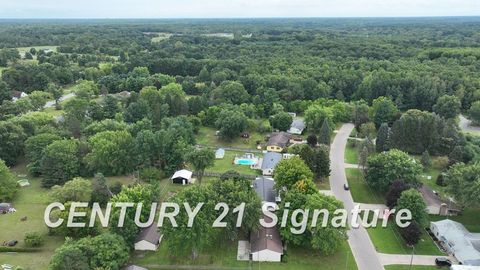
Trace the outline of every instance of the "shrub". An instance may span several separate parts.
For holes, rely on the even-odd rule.
[[[25,234],[25,239],[24,237],[25,244],[29,247],[39,247],[43,245],[44,241],[44,239],[42,235],[38,232],[30,232]]]
[[[161,179],[163,175],[162,171],[154,167],[146,167],[141,170],[139,175],[141,180],[150,183],[152,183]]]

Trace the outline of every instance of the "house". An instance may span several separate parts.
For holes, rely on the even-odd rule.
[[[120,270],[148,270],[148,269],[138,266],[134,265],[130,265],[125,267],[124,267]]]
[[[285,132],[275,132],[273,133],[272,133],[267,143],[267,151],[276,152],[282,152],[288,145],[291,135]]]
[[[12,91],[11,93],[12,97],[12,101],[14,102],[21,98],[27,97],[29,95],[24,92],[20,91]]]
[[[460,264],[465,265],[480,266],[480,233],[471,233],[460,223],[446,219],[439,221],[430,223],[430,229],[433,235],[447,251],[448,253],[452,255],[458,260]]]
[[[138,251],[156,251],[161,241],[161,237],[157,230],[157,228],[154,223],[152,225],[146,228],[142,229],[135,240],[134,249]]]
[[[288,131],[288,133],[297,135],[301,135],[305,129],[306,127],[306,125],[304,121],[300,119],[297,119],[293,120],[290,128]]]
[[[449,200],[442,199],[439,194],[434,191],[429,187],[424,184],[419,190],[421,193],[423,198],[427,205],[427,210],[429,214],[434,215],[449,216],[456,215],[461,212],[461,208],[457,205],[451,199]]]
[[[251,257],[252,261],[269,262],[280,262],[283,254],[283,246],[278,228],[275,226],[271,228],[267,228],[260,226],[258,230],[250,233],[250,245]],[[265,222],[271,222],[271,219],[265,216],[264,215]]]
[[[183,169],[174,173],[174,175],[170,178],[172,179],[172,183],[176,184],[180,184],[184,185],[189,184],[192,182],[192,177],[193,173],[192,172],[188,170]]]
[[[218,159],[223,159],[225,155],[225,150],[222,148],[220,148],[216,150],[215,154],[215,158]]]
[[[259,198],[262,200],[262,203],[268,202],[275,203],[277,194],[274,188],[274,179],[269,177],[265,177],[261,176],[263,177],[258,177],[253,181],[252,185]]]
[[[274,152],[268,152],[264,154],[260,168],[262,170],[262,174],[266,176],[270,176],[273,175],[275,168],[280,161],[281,161],[283,157],[282,154]]]

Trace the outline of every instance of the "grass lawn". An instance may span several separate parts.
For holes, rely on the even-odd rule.
[[[385,270],[436,270],[441,269],[435,266],[414,266],[410,267],[409,265],[387,265],[389,266],[385,266]],[[448,268],[443,268],[446,269]]]
[[[221,139],[215,135],[216,129],[208,127],[201,127],[198,134],[196,138],[198,144],[207,146],[216,147],[231,147],[243,149],[256,149],[257,145],[256,142],[258,141],[265,142],[265,135],[255,132],[250,132],[250,138],[246,139],[239,137],[231,141],[226,141]]]
[[[206,169],[206,172],[223,173],[229,170],[235,170],[241,174],[250,175],[254,175],[261,174],[261,171],[257,170],[253,170],[247,165],[236,165],[233,163],[235,156],[243,156],[246,152],[225,151],[225,155],[223,159],[216,159],[213,167]],[[259,153],[254,153],[257,157],[262,157],[263,155]]]
[[[26,232],[38,231],[44,234],[45,243],[38,252],[30,253],[0,253],[0,264],[5,263],[23,267],[26,269],[37,269],[42,270],[46,269],[55,249],[63,243],[63,237],[53,237],[47,235],[47,228],[44,224],[43,216],[45,208],[48,203],[48,194],[47,190],[40,187],[40,179],[36,178],[28,177],[31,184],[29,187],[21,188],[17,194],[16,198],[12,202],[17,211],[15,214],[0,215],[0,241],[17,240],[19,241],[18,247],[25,247],[24,236]],[[11,170],[18,174],[26,174],[25,165],[19,165]],[[20,219],[25,216],[29,219],[21,223]]]
[[[444,165],[440,164],[440,162],[439,161],[441,157],[431,157],[432,161],[432,163],[431,167],[421,173],[420,181],[429,187],[438,192],[442,195],[445,195],[445,187],[440,186],[436,184],[436,181],[438,176],[444,169]],[[412,156],[417,160],[417,162],[421,163],[421,156],[417,155]]]
[[[359,169],[353,169],[348,168],[350,169],[346,169],[346,173],[347,179],[350,189],[354,202],[360,203],[377,204],[381,204],[386,203],[382,195],[376,192],[369,187],[364,179],[363,175]]]
[[[450,219],[458,222],[463,224],[470,232],[476,233],[480,233],[480,208],[466,208],[459,216],[455,216],[447,217]],[[435,216],[431,215],[430,218],[431,221],[437,221],[446,219],[446,217],[439,216]]]
[[[133,256],[133,263],[146,267],[149,269],[169,269],[164,266],[170,266],[174,270],[176,265],[190,265],[216,267],[240,267],[252,269],[273,270],[287,270],[291,269],[314,270],[331,270],[344,269],[353,270],[357,269],[354,259],[346,242],[337,253],[329,256],[323,256],[310,250],[297,248],[290,245],[284,256],[284,262],[280,263],[248,262],[236,261],[237,246],[237,242],[225,242],[211,249],[200,254],[198,258],[194,261],[185,256],[181,256],[176,259],[170,256],[170,253],[164,240],[157,252],[140,253]]]
[[[355,146],[357,145],[361,142],[358,141],[356,143],[354,140],[350,139],[347,142],[347,146],[345,152],[345,162],[351,164],[357,164],[358,162],[358,158],[359,154],[358,153],[358,148]]]
[[[391,220],[386,228],[381,227],[380,224],[375,228],[368,228],[367,230],[374,245],[377,251],[381,253],[396,254],[412,254],[412,249],[407,246],[399,233],[397,229]],[[420,255],[443,255],[436,246],[433,241],[427,233],[424,230],[420,241],[415,247],[415,254]]]

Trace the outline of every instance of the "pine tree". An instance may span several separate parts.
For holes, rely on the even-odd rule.
[[[320,144],[323,144],[328,146],[330,145],[331,137],[331,129],[329,123],[327,119],[324,119],[324,121],[321,127],[319,136],[318,140]]]
[[[363,173],[365,173],[365,170],[367,163],[368,158],[370,153],[369,152],[367,147],[365,146],[364,146],[361,151],[359,157],[359,165],[362,169]]]
[[[390,129],[387,123],[383,123],[380,127],[377,134],[376,146],[376,150],[377,152],[381,152],[388,151],[390,148]]]
[[[427,149],[426,151],[424,151],[422,155],[421,162],[425,169],[427,169],[431,166],[432,162],[431,158]]]
[[[198,76],[198,80],[201,82],[205,82],[210,81],[211,77],[210,79],[210,74],[208,70],[207,70],[205,66],[201,69],[201,70]]]

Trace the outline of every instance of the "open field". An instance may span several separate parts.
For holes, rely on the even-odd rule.
[[[197,136],[197,143],[201,145],[209,146],[214,147],[231,147],[243,149],[256,149],[257,143],[255,142],[259,141],[263,143],[265,140],[265,135],[256,132],[250,133],[250,138],[247,139],[239,137],[231,141],[226,141],[221,139],[215,135],[216,129],[208,127],[201,127],[198,135]]]
[[[133,260],[136,264],[147,267],[150,269],[174,269],[180,265],[200,266],[205,266],[214,268],[227,267],[236,267],[252,269],[279,270],[295,270],[299,269],[306,270],[334,270],[343,269],[352,270],[357,269],[354,259],[346,242],[338,252],[330,256],[324,256],[310,250],[290,246],[284,257],[285,262],[277,263],[242,262],[236,260],[237,242],[224,242],[212,249],[201,253],[195,261],[191,260],[189,256],[179,256],[175,258],[170,256],[165,239],[157,252],[138,253],[133,256]]]
[[[384,197],[373,190],[369,187],[364,179],[364,177],[360,170],[361,169],[346,169],[346,174],[350,189],[354,202],[359,203],[377,204],[381,204],[385,203]]]
[[[351,164],[357,164],[358,162],[358,148],[355,146],[359,144],[358,140],[357,142],[353,141],[355,140],[349,139],[347,143],[347,146],[345,152],[345,162]]]

